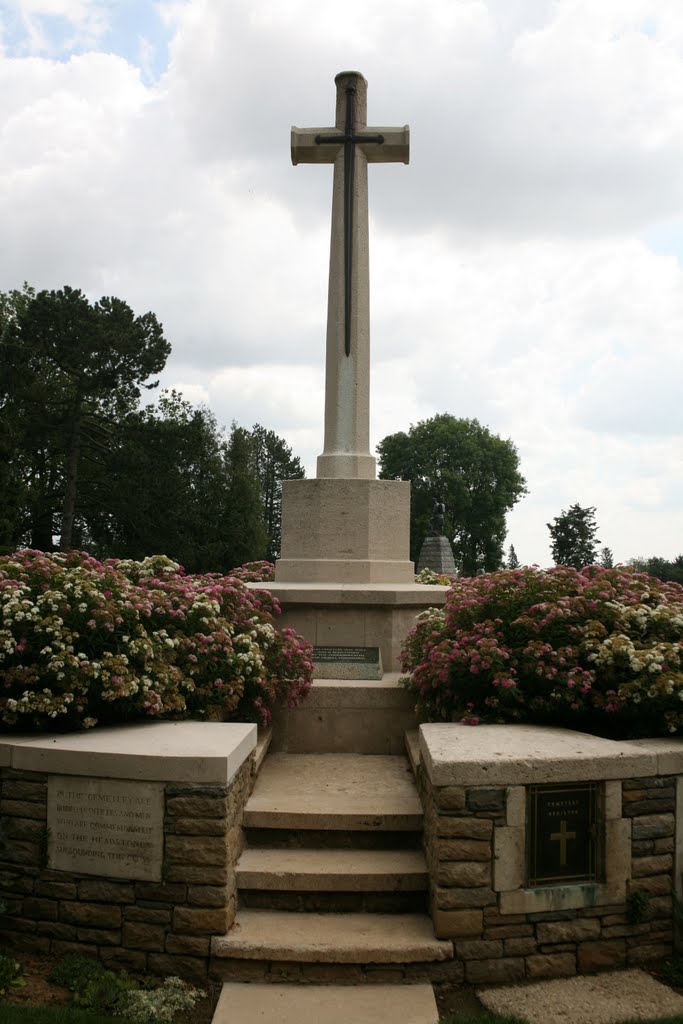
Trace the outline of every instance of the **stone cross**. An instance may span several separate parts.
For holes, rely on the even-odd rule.
[[[292,163],[334,163],[326,354],[325,428],[324,450],[317,460],[317,478],[375,479],[375,460],[369,449],[369,278],[368,255],[368,162],[409,162],[409,126],[398,128],[366,128],[367,82],[359,72],[341,72],[335,79],[337,90],[335,128],[291,128]]]

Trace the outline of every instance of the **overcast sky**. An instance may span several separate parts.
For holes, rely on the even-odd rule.
[[[335,73],[359,69],[368,80],[368,124],[411,125],[411,163],[370,166],[372,442],[440,412],[476,419],[517,446],[529,493],[508,517],[508,538],[523,563],[551,564],[547,522],[574,503],[596,506],[600,540],[622,561],[637,555],[674,557],[683,551],[683,5],[680,0],[148,0],[0,0],[0,289],[80,287],[93,299],[112,294],[159,316],[173,349],[162,383],[211,408],[223,425],[260,423],[284,437],[314,475],[315,456],[322,450],[324,359],[331,180],[330,166],[290,165],[289,127],[333,124]]]

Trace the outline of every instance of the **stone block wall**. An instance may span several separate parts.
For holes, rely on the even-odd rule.
[[[250,755],[227,786],[168,783],[164,785],[164,850],[160,883],[95,876],[48,869],[47,774],[9,768],[0,768],[0,821],[5,840],[0,847],[0,898],[6,909],[0,920],[0,940],[14,949],[58,956],[76,952],[96,957],[109,966],[164,975],[175,974],[197,982],[206,979],[211,935],[225,933],[235,917],[235,868],[242,846],[241,814],[254,782],[254,753]]]
[[[425,846],[431,880],[431,907],[436,936],[453,939],[456,959],[462,963],[465,980],[473,984],[507,982],[558,977],[648,963],[672,955],[674,941],[673,910],[677,776],[659,776],[605,781],[606,875],[604,882],[524,889],[526,796],[524,786],[432,786],[425,769],[420,769],[420,783],[425,810]]]

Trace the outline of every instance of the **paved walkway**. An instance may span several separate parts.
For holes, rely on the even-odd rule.
[[[641,970],[629,970],[540,982],[528,985],[498,987],[477,990],[477,996],[487,1009],[500,1014],[516,1015],[529,1024],[615,1024],[627,1020],[648,1020],[680,1014],[683,1021],[683,997]]]
[[[437,1024],[438,1015],[431,986],[427,984],[403,986],[370,984],[361,986],[315,986],[260,984],[224,984],[212,1024],[399,1024]]]

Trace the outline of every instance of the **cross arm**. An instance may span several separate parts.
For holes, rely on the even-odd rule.
[[[399,127],[369,127],[361,130],[354,136],[354,140],[363,146],[368,162],[396,162],[409,163],[409,126]],[[339,150],[335,145],[315,143],[316,137],[335,135],[339,129],[331,128],[303,128],[291,127],[291,158],[294,165],[301,163],[333,163]],[[371,137],[381,135],[384,140],[381,145],[371,140],[365,145],[360,141],[364,135]],[[340,146],[344,140],[343,134],[339,132]]]
[[[369,145],[363,148],[369,162],[401,162],[405,164],[409,164],[410,136],[409,125],[398,128],[394,127],[370,127],[361,131],[360,135],[367,134],[384,136],[384,142],[380,145]]]
[[[336,146],[316,144],[315,139],[318,135],[330,135],[337,131],[333,128],[303,128],[291,127],[291,158],[294,165],[301,163],[334,163],[338,151]]]

